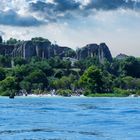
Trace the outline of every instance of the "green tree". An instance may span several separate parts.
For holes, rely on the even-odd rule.
[[[4,56],[0,55],[0,67],[11,67],[11,58],[7,56]]]
[[[80,85],[86,89],[87,90],[88,90],[92,93],[97,93],[95,92],[99,93],[102,92],[103,88],[102,90],[103,86],[103,78],[102,71],[98,68],[96,66],[92,66],[88,68],[81,77],[79,81]]]
[[[32,38],[31,41],[35,43],[44,42],[48,42],[46,43],[51,44],[51,42],[47,39],[40,37],[34,37],[36,38]]]
[[[123,77],[122,79],[124,84],[124,88],[127,89],[133,89],[135,87],[134,82],[134,78],[130,76],[126,76],[128,77]]]
[[[129,76],[135,77],[136,78],[140,78],[140,61],[138,60],[134,57],[128,57],[125,62],[123,66],[123,70],[124,70],[126,75]]]
[[[26,90],[28,92],[30,92],[32,87],[31,83],[25,80],[22,80],[20,83],[20,88]]]
[[[56,69],[54,75],[55,78],[60,78],[58,79],[62,78],[63,75],[64,77],[64,71],[59,69]]]
[[[51,81],[51,87],[57,89],[70,89],[71,87],[72,81],[71,77],[68,77],[64,76],[60,79],[53,79],[53,81]]]
[[[73,50],[71,49],[66,52],[66,57],[71,57],[72,58],[76,56],[76,52]]]
[[[84,72],[85,68],[86,70],[86,65],[84,61],[80,60],[76,62],[75,63],[74,65],[75,67],[80,69],[81,73]]]
[[[51,76],[53,74],[53,70],[51,66],[49,65],[48,61],[44,60],[36,62],[33,64],[31,65],[36,69],[42,70],[46,75],[47,76]]]
[[[36,70],[32,72],[26,77],[25,81],[26,80],[32,84],[32,85],[35,84],[41,84],[42,83],[43,84],[42,89],[46,88],[48,85],[48,80],[44,72],[40,70]]]
[[[24,59],[20,57],[15,57],[14,60],[14,65],[16,66],[17,65],[21,65],[19,66],[27,64],[27,60]]]
[[[3,40],[1,35],[0,38],[0,44],[2,44]]]
[[[0,82],[0,94],[2,95],[9,96],[11,94],[15,94],[16,90],[16,82],[14,77],[9,77],[11,76],[7,77],[3,80]]]
[[[10,45],[14,45],[20,42],[20,39],[18,42],[18,40],[14,38],[9,38],[11,39],[7,40],[6,44]]]
[[[14,89],[16,84],[15,85],[16,81],[15,83],[15,78],[13,77],[8,76],[10,77],[6,77],[6,79],[4,79],[4,80],[0,82],[3,89],[5,90],[10,89]]]
[[[2,68],[0,68],[0,81],[4,80],[6,77],[6,73],[4,69]]]

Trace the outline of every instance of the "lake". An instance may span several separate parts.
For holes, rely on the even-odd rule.
[[[10,99],[5,97],[0,97],[0,140],[140,140],[140,98],[88,98],[84,97],[78,98],[62,98],[64,97],[56,98],[34,98],[24,97],[26,98],[18,97],[14,99]]]

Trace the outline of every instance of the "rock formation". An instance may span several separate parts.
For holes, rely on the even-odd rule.
[[[25,59],[30,58],[34,56],[40,57],[43,58],[48,58],[56,56],[60,56],[61,58],[66,56],[68,55],[70,51],[75,51],[70,48],[66,47],[62,47],[57,45],[48,44],[47,42],[42,42],[34,43],[31,41],[24,41],[17,45],[8,45],[0,44],[0,55],[7,56],[17,57],[21,57]]]
[[[101,63],[103,63],[105,59],[109,61],[109,62],[112,61],[112,56],[109,49],[105,43],[101,43],[100,45],[94,44],[89,44],[82,48],[77,50],[77,59],[84,59],[88,57],[97,57]]]
[[[8,45],[0,44],[0,55],[7,56],[11,56],[14,49],[14,45]]]
[[[70,57],[75,58],[79,60],[84,59],[88,57],[97,57],[101,63],[103,63],[105,59],[109,61],[112,61],[112,57],[110,52],[109,49],[105,43],[101,43],[100,45],[94,44],[89,44],[82,48],[77,50],[76,52],[70,48],[66,47],[62,47],[57,45],[53,45],[50,41],[46,39],[42,40],[37,40],[33,39],[29,41],[23,41],[19,43],[16,45],[8,45],[0,44],[0,55],[2,55],[6,56],[6,55],[14,57],[21,57],[25,59],[27,59],[36,56],[42,58],[48,58],[46,59],[56,56],[60,56],[61,58],[66,57]]]
[[[116,56],[116,59],[121,60],[128,58],[128,57],[130,57],[125,54],[120,53],[120,54]]]
[[[54,52],[52,47],[50,43],[46,42],[39,42],[35,43],[31,41],[25,41],[21,43],[17,45],[16,45],[13,51],[12,56],[14,57],[18,56],[23,58],[25,59],[30,58],[35,56],[43,58],[49,58],[50,56],[55,54],[55,52]]]

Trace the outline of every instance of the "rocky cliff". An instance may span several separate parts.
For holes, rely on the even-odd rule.
[[[125,54],[120,53],[120,54],[115,57],[117,60],[122,60],[128,58],[129,56]]]
[[[39,41],[29,40],[31,41],[23,41],[19,43],[16,45],[6,45],[0,44],[0,55],[8,55],[14,57],[21,57],[25,59],[31,58],[31,57],[35,56],[43,58],[47,58],[47,59],[55,56],[66,57],[71,57],[75,58],[79,60],[84,59],[88,57],[97,57],[101,63],[103,63],[105,59],[109,61],[113,60],[110,52],[109,49],[105,43],[101,43],[100,45],[94,44],[89,44],[82,48],[77,50],[76,52],[70,48],[66,47],[63,47],[56,45],[51,44],[51,42],[47,40]]]
[[[68,53],[66,52],[73,50],[67,47],[61,47],[57,45],[52,45],[51,43],[47,42],[38,42],[26,41],[21,43],[17,45],[16,45],[12,53],[13,58],[14,57],[18,56],[23,58],[25,59],[30,58],[34,56],[35,56],[43,58],[47,58],[47,59],[55,56],[66,57],[64,56]]]
[[[0,55],[7,56],[11,56],[14,49],[14,45],[8,45],[0,44]]]
[[[88,57],[97,57],[101,63],[103,63],[105,59],[109,61],[112,61],[112,56],[109,49],[105,43],[101,43],[100,45],[94,44],[89,44],[82,48],[77,50],[77,59],[84,59]]]
[[[5,55],[15,57],[21,57],[25,59],[27,59],[35,56],[43,58],[47,58],[47,59],[52,57],[57,56],[63,57],[68,56],[69,52],[75,52],[70,48],[66,47],[62,47],[57,45],[50,44],[52,43],[48,41],[44,41],[40,42],[39,41],[35,42],[30,40],[31,41],[25,41],[21,42],[16,45],[10,45],[0,44],[0,55],[7,56]]]

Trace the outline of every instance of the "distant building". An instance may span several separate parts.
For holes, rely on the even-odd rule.
[[[63,57],[64,62],[66,60],[67,60],[71,62],[71,66],[74,66],[75,62],[77,62],[79,60],[74,58],[68,57]]]

